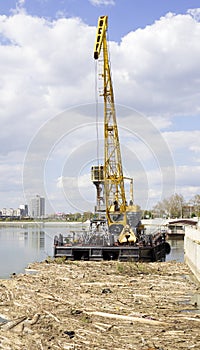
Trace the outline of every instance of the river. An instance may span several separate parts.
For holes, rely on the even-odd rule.
[[[8,223],[2,224],[1,222],[0,229],[0,278],[9,278],[10,275],[14,273],[18,274],[24,271],[28,264],[32,262],[45,260],[48,256],[53,257],[53,238],[60,233],[64,235],[68,234],[72,231],[81,230],[81,225],[79,224],[46,223],[45,225],[39,224],[12,224]],[[166,261],[175,260],[182,263],[184,259],[183,240],[174,240],[169,242],[171,246],[171,253],[166,257]]]

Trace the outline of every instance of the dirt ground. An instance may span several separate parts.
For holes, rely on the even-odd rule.
[[[63,262],[59,261],[54,262],[49,261],[31,264],[27,269],[25,274],[17,275],[8,280],[0,280],[0,317],[9,321],[0,324],[0,349],[10,350],[85,349],[96,349],[100,350],[117,349],[155,350],[200,349],[200,312],[193,296],[200,293],[200,286],[191,277],[191,273],[185,264],[176,262],[154,263],[95,262]]]

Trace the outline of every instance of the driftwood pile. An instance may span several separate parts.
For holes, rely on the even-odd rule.
[[[31,264],[27,269],[27,273],[14,276],[8,280],[0,280],[0,321],[8,320],[0,323],[0,349],[8,350],[87,349],[105,350],[107,349],[164,350],[189,349],[200,350],[200,316],[198,305],[192,300],[192,295],[200,293],[198,284],[190,278],[190,273],[186,265],[174,262],[160,263],[87,262],[47,262]]]

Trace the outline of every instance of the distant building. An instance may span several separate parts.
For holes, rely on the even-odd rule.
[[[31,217],[36,218],[40,218],[45,216],[45,198],[38,195],[35,196],[35,197],[31,199],[31,211],[30,213]]]
[[[27,217],[28,215],[28,205],[20,205],[17,209],[9,208],[4,208],[0,210],[0,216],[2,220],[2,218],[19,219],[23,217]]]
[[[13,217],[14,215],[14,209],[12,208],[7,208],[9,209],[4,208],[5,210],[5,216],[9,217]]]
[[[191,205],[186,205],[182,207],[182,216],[185,218],[191,218],[193,213],[195,213],[195,206]]]
[[[4,208],[0,211],[2,212],[2,216],[7,216],[7,210],[8,209]]]
[[[20,215],[22,217],[27,217],[28,215],[28,205],[26,204],[22,204],[24,205],[19,205]]]

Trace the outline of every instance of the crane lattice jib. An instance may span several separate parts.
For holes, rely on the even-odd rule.
[[[127,223],[126,212],[126,201],[125,194],[123,173],[118,130],[116,118],[113,89],[112,84],[111,76],[108,53],[107,40],[106,36],[107,30],[107,24],[108,20],[107,16],[101,16],[98,21],[97,33],[94,51],[94,58],[98,60],[103,47],[103,61],[104,61],[102,73],[103,79],[104,112],[104,181],[105,191],[106,209],[108,224],[112,224],[113,220],[111,214],[117,211],[118,213],[122,214],[120,220],[117,220],[118,223],[122,223],[124,227]]]

